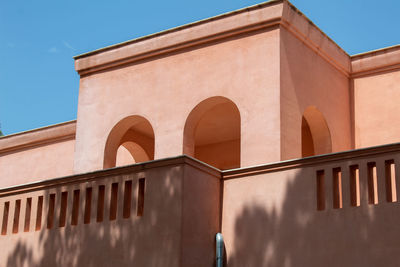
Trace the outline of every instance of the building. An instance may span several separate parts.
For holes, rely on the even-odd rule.
[[[212,266],[215,261],[215,233],[222,232],[225,241],[227,266],[397,266],[400,259],[399,229],[400,215],[397,199],[400,153],[400,134],[398,101],[400,94],[400,45],[351,57],[286,0],[275,0],[95,51],[75,57],[75,68],[81,77],[77,120],[0,138],[0,181],[1,265],[9,266]]]

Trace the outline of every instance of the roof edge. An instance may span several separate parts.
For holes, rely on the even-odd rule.
[[[54,124],[49,125],[32,129],[27,130],[11,134],[2,136],[1,135],[0,140],[2,140],[7,138],[11,138],[20,135],[27,134],[31,133],[48,129],[58,127],[65,125],[72,124],[76,124],[77,120],[75,119],[76,120],[72,120]]]
[[[382,73],[389,71],[396,71],[400,69],[400,45],[395,45],[387,47],[366,52],[351,56],[352,73],[352,77],[355,78]]]
[[[39,146],[52,143],[74,139],[76,132],[76,120],[65,122],[31,130],[18,133],[1,137],[0,140],[0,155],[12,152],[16,152],[21,150],[28,149]]]
[[[235,10],[211,17],[192,22],[186,24],[171,28],[147,35],[132,39],[122,42],[104,47],[91,51],[80,54],[73,57],[74,60],[78,59],[83,58],[121,47],[131,44],[163,35],[174,32],[193,27],[223,18],[231,16],[256,9],[279,3],[288,2],[287,0],[270,0],[265,2],[264,2],[250,6]]]
[[[314,27],[326,38],[332,43],[340,50],[345,54],[350,57],[350,55],[338,44],[329,36],[319,27],[309,18],[300,10],[293,4],[288,0],[285,0],[288,4],[290,8],[291,8],[308,22]]]
[[[141,60],[180,50],[181,49],[207,43],[252,31],[280,26],[286,27],[298,38],[320,54],[336,68],[347,76],[350,76],[350,59],[348,54],[309,19],[287,0],[274,0],[233,11],[220,15],[184,25],[157,33],[138,38],[89,52],[75,57],[75,69],[81,77]],[[322,38],[327,42],[321,42]]]
[[[374,56],[374,54],[387,52],[390,50],[395,50],[400,49],[400,44],[396,44],[396,45],[389,46],[372,50],[355,54],[350,56],[352,60],[355,59],[362,57],[370,56]]]

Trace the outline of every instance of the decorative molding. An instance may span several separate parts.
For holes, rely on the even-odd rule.
[[[133,63],[139,61],[169,53],[178,52],[184,49],[213,42],[246,33],[250,33],[259,30],[267,30],[281,25],[346,76],[349,76],[350,68],[350,59],[346,52],[342,49],[289,2],[285,0],[277,0],[268,2],[207,19],[154,34],[139,38],[84,54],[75,57],[75,67],[78,73],[83,76]],[[315,38],[322,40],[325,47],[321,47],[315,42]],[[310,28],[300,29],[302,27],[311,27],[313,32],[304,32]],[[334,53],[328,53],[325,48],[331,49]]]

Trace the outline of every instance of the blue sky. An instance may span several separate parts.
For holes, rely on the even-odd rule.
[[[74,69],[73,56],[113,44],[156,32],[259,3],[253,0],[208,0],[196,1],[160,0],[146,1],[130,0],[98,1],[0,0],[0,118],[1,128],[4,134],[10,134],[61,122],[76,119],[79,84],[79,78]],[[292,0],[291,2],[346,51],[350,55],[388,46],[400,44],[400,0],[338,0],[334,1],[322,0]]]

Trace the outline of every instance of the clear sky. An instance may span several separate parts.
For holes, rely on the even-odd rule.
[[[79,84],[79,78],[74,69],[73,56],[106,46],[188,23],[259,3],[254,0],[203,0],[199,1],[181,0],[155,0],[151,1],[127,0],[102,1],[51,0],[0,0],[0,118],[1,128],[4,134],[10,134],[61,122],[76,119]],[[400,44],[400,0],[292,0],[291,2],[350,55],[384,47]]]

